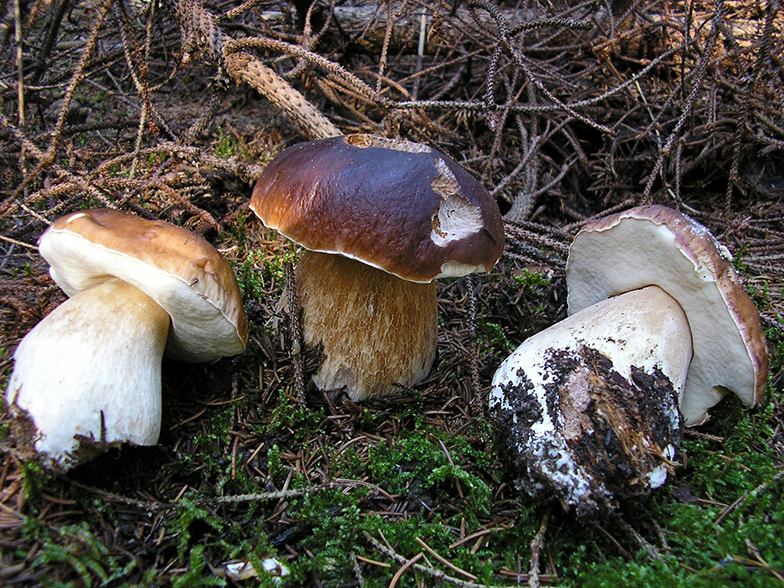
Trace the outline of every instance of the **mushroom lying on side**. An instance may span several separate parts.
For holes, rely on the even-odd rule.
[[[623,498],[644,495],[664,483],[679,444],[681,414],[685,425],[701,424],[726,389],[732,389],[750,406],[761,397],[767,378],[767,354],[759,314],[737,278],[726,253],[705,228],[677,211],[656,205],[639,207],[587,224],[574,239],[567,263],[568,306],[571,317],[527,339],[499,368],[493,380],[489,405],[502,441],[515,471],[517,487],[532,495],[556,496],[566,509],[574,508],[581,517],[611,512]]]
[[[139,445],[154,445],[158,440],[161,416],[161,361],[164,351],[173,358],[188,362],[207,362],[243,352],[247,341],[247,324],[236,279],[229,264],[206,240],[183,228],[162,222],[146,220],[117,210],[97,209],[73,213],[57,220],[39,239],[39,252],[50,264],[50,276],[71,297],[26,334],[15,353],[15,365],[6,394],[9,407],[19,422],[22,442],[32,447],[46,466],[66,470],[110,446],[126,442]]]
[[[570,249],[566,275],[569,313],[573,314],[603,299],[649,285],[658,285],[679,302],[688,319],[694,345],[694,354],[680,403],[685,426],[701,425],[709,417],[707,412],[730,390],[751,408],[761,397],[767,384],[768,360],[766,342],[758,311],[743,287],[732,265],[730,252],[717,241],[705,227],[678,211],[659,205],[649,205],[636,208],[600,219],[584,227],[576,237]]]
[[[498,206],[485,188],[454,160],[424,144],[358,134],[299,144],[282,151],[264,170],[254,189],[250,206],[266,225],[304,247],[295,277],[301,305],[304,343],[309,347],[321,346],[325,358],[312,380],[322,390],[344,389],[355,402],[391,390],[395,384],[412,386],[428,375],[436,354],[437,318],[435,278],[491,270],[504,248],[503,226]]]

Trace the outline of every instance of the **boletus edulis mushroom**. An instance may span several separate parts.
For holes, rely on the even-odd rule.
[[[39,240],[39,251],[50,265],[50,276],[71,297],[48,315],[24,337],[14,354],[15,364],[5,397],[18,425],[20,439],[46,466],[62,470],[83,462],[114,444],[152,445],[157,443],[161,424],[161,365],[163,353],[185,362],[208,362],[243,352],[247,341],[247,323],[236,278],[228,262],[205,239],[186,229],[160,221],[149,220],[118,210],[96,209],[72,213],[55,221]]]
[[[305,346],[322,348],[324,359],[312,379],[319,390],[343,390],[355,401],[391,391],[395,385],[412,386],[427,377],[436,355],[437,329],[436,278],[490,271],[504,250],[503,224],[497,204],[482,184],[451,158],[427,145],[363,134],[357,134],[298,144],[283,151],[265,168],[254,189],[250,206],[263,223],[304,248],[296,270],[296,285],[302,310],[302,327]]]
[[[594,516],[612,512],[623,499],[646,495],[663,484],[673,468],[683,426],[701,425],[708,417],[707,411],[730,389],[751,407],[760,399],[766,385],[768,357],[759,314],[732,267],[730,254],[703,226],[678,211],[659,205],[641,206],[588,223],[571,244],[566,273],[569,318],[529,338],[503,362],[494,376],[489,405],[519,488],[532,495],[554,497],[581,516]]]

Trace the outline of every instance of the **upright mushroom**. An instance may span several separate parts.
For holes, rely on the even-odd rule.
[[[494,377],[490,405],[503,443],[515,470],[517,486],[532,495],[545,494],[557,497],[563,505],[585,516],[609,512],[625,497],[643,495],[664,483],[680,440],[680,412],[686,425],[700,424],[728,388],[752,406],[763,393],[767,375],[767,353],[759,315],[735,274],[726,248],[720,246],[705,228],[680,212],[656,205],[635,208],[587,224],[574,239],[567,262],[568,318],[526,340],[499,368]]]
[[[151,445],[157,443],[161,417],[161,359],[164,351],[173,358],[188,362],[207,362],[244,351],[247,340],[247,324],[236,279],[229,264],[206,240],[185,229],[164,222],[147,220],[116,210],[96,209],[73,213],[55,221],[39,240],[40,253],[50,264],[50,276],[71,297],[41,321],[24,338],[15,352],[15,366],[6,392],[8,404],[21,426],[22,438],[50,467],[67,469],[109,446],[126,442],[139,445]]]
[[[436,355],[437,319],[435,278],[491,270],[504,247],[503,223],[496,202],[476,179],[449,157],[423,144],[359,134],[299,144],[282,151],[265,169],[254,188],[250,207],[266,225],[304,247],[295,275],[302,310],[303,333],[305,346],[322,346],[325,358],[312,380],[323,391],[344,388],[353,401],[389,391],[396,384],[411,386],[427,376]]]

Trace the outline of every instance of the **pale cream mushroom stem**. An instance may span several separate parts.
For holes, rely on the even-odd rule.
[[[110,279],[70,298],[48,315],[25,336],[15,353],[15,368],[9,384],[9,402],[13,409],[32,419],[34,450],[56,467],[83,461],[113,445],[126,442],[138,445],[153,445],[158,441],[161,419],[161,364],[170,324],[169,314],[152,299],[135,287],[118,279]]]
[[[566,509],[574,508],[579,516],[592,516],[613,511],[621,498],[644,495],[665,482],[680,441],[681,425],[677,399],[683,390],[693,350],[688,320],[677,302],[659,287],[651,286],[599,302],[528,338],[501,365],[494,376],[489,405],[505,452],[514,465],[518,488],[533,496],[556,497]]]

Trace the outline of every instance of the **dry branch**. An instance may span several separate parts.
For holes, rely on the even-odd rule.
[[[268,99],[290,117],[309,139],[319,139],[342,134],[331,122],[284,79],[254,56],[249,53],[240,51],[221,30],[216,18],[204,5],[201,0],[178,0],[175,6],[177,17],[183,32],[185,50],[184,59],[189,60],[193,51],[201,50],[220,62],[221,67],[225,69],[229,75],[239,83],[247,83]]]

